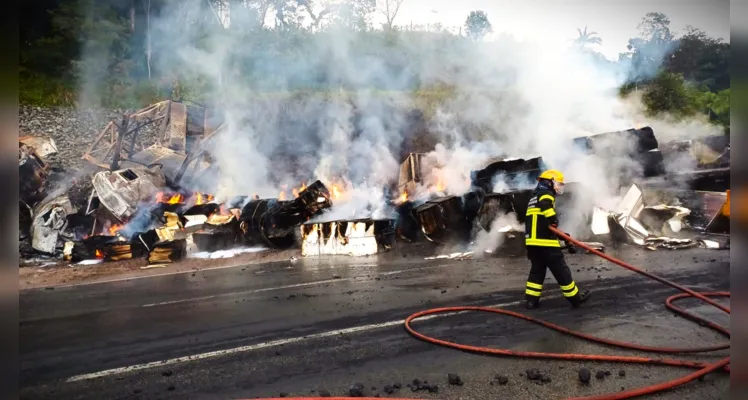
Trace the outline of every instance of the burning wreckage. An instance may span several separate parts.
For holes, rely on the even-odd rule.
[[[208,252],[250,245],[278,248],[300,247],[303,256],[342,255],[372,255],[391,249],[396,241],[409,242],[425,239],[439,244],[471,242],[479,231],[495,231],[506,238],[521,241],[523,233],[519,228],[535,179],[545,167],[542,158],[492,160],[481,170],[471,171],[471,190],[463,195],[449,195],[439,182],[429,186],[425,181],[430,174],[423,162],[425,154],[411,152],[402,163],[398,183],[389,197],[391,217],[378,219],[324,220],[324,212],[332,207],[334,195],[320,180],[293,192],[294,200],[239,197],[218,205],[210,194],[184,192],[178,184],[187,173],[196,176],[210,168],[211,156],[200,144],[221,131],[221,120],[210,109],[166,100],[109,123],[82,157],[103,170],[93,175],[91,192],[85,208],[76,211],[66,194],[49,191],[52,169],[43,159],[57,150],[51,138],[19,137],[19,169],[21,180],[21,241],[30,242],[30,252],[60,257],[71,262],[93,259],[113,261],[145,257],[152,265],[175,262],[195,250]],[[574,184],[566,185],[571,195],[559,198],[558,211],[561,216],[584,218],[590,227],[584,238],[613,243],[626,242],[652,249],[693,247],[724,248],[726,244],[683,236],[684,229],[729,235],[729,141],[721,137],[669,143],[659,147],[651,127],[573,139],[582,156],[605,156],[611,168],[630,168],[632,159],[640,168],[629,177],[631,187],[615,211],[595,207],[587,215],[573,216]],[[141,131],[157,124],[156,142],[147,147],[137,140]],[[675,159],[691,161],[692,171],[667,171],[665,166]],[[629,151],[610,153],[608,149],[621,147],[622,142]],[[501,227],[494,222],[507,215],[511,219]],[[501,192],[494,192],[497,179],[505,183]],[[456,253],[460,258],[472,255],[468,253]]]

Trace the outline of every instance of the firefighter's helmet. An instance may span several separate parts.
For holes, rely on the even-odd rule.
[[[564,182],[564,174],[557,170],[546,170],[540,174],[539,179],[546,179],[563,184]]]

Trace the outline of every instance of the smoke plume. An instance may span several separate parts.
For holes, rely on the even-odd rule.
[[[202,94],[220,109],[226,122],[224,130],[208,145],[217,167],[212,179],[217,200],[239,195],[277,197],[282,190],[319,179],[329,186],[336,185],[341,193],[333,198],[334,207],[326,217],[344,218],[384,212],[383,187],[397,180],[399,162],[407,151],[426,152],[427,184],[450,194],[463,194],[470,189],[470,171],[483,168],[490,159],[513,157],[528,158],[541,155],[548,166],[565,172],[568,181],[579,182],[587,196],[577,205],[582,208],[613,203],[620,185],[620,177],[606,172],[606,159],[579,156],[572,145],[571,138],[647,125],[652,126],[661,141],[709,133],[708,125],[695,122],[682,123],[644,117],[637,97],[622,100],[617,90],[632,74],[633,66],[609,62],[580,51],[500,36],[494,41],[476,43],[448,33],[402,32],[388,36],[380,32],[356,32],[334,24],[314,34],[300,34],[297,27],[282,25],[274,31],[261,27],[256,11],[241,8],[232,12],[230,28],[209,22],[189,23],[199,15],[213,15],[206,2],[178,2],[150,21],[155,70],[188,80],[200,78]],[[438,145],[434,148],[407,148],[405,143],[414,143],[408,115],[414,108],[428,108],[427,132]],[[418,88],[445,92],[438,101],[430,101]],[[501,189],[511,182],[497,182],[496,189]],[[564,227],[574,235],[575,227]]]
[[[498,215],[491,223],[489,231],[480,230],[477,234],[473,246],[473,251],[478,255],[488,252],[492,252],[499,248],[506,238],[509,231],[519,232],[522,237],[524,234],[524,225],[518,223],[516,214],[512,213]]]

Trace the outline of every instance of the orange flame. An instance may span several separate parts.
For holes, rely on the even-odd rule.
[[[402,203],[406,201],[407,201],[408,197],[408,193],[404,191],[400,196],[399,199],[400,202]]]
[[[118,232],[123,226],[123,225],[116,224],[112,224],[108,229],[110,236],[116,236]]]
[[[285,191],[281,191],[278,196],[278,200],[283,201],[287,200],[286,199],[286,195]]]
[[[332,197],[335,199],[339,199],[342,194],[342,193],[338,185],[334,184],[332,186]]]
[[[184,198],[180,193],[177,193],[168,197],[162,192],[158,192],[156,196],[156,201],[160,203],[173,204],[178,204],[183,202]]]
[[[201,193],[195,193],[195,205],[200,205],[205,204],[209,202],[213,199],[213,195],[204,195]]]
[[[96,249],[95,252],[95,257],[98,259],[103,259],[104,257],[104,255],[100,250]]]
[[[439,177],[436,184],[436,191],[441,192],[443,192],[446,188],[441,178],[442,177]]]

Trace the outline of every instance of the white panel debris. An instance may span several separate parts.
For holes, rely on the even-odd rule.
[[[593,211],[591,227],[592,232],[596,235],[602,235],[609,234],[610,232],[609,222],[610,212],[607,211],[599,207],[595,206]]]
[[[428,257],[425,257],[424,260],[450,259],[453,260],[468,260],[473,259],[474,253],[473,251],[469,251],[465,252],[459,252],[447,254]]]
[[[626,235],[631,242],[651,250],[655,250],[659,248],[676,249],[699,247],[714,249],[727,248],[716,242],[705,240],[698,240],[687,238],[674,238],[665,236],[657,231],[667,231],[663,228],[668,228],[670,232],[675,233],[680,232],[683,228],[683,219],[692,213],[688,208],[665,205],[645,206],[641,188],[634,183],[616,208],[616,212],[609,212],[599,207],[595,207],[592,219],[592,232],[597,235],[611,234],[610,223],[618,224],[625,231]],[[647,217],[647,213],[653,221],[647,222],[647,226],[640,221],[647,221]],[[659,215],[652,219],[651,215]],[[656,225],[662,225],[662,229]]]
[[[30,229],[30,233],[32,237],[32,247],[38,251],[49,254],[54,254],[58,243],[58,239],[67,226],[67,215],[75,212],[69,198],[65,195],[55,197],[50,196],[38,204],[33,211],[33,221]]]
[[[211,259],[230,258],[242,254],[260,252],[268,249],[264,247],[248,247],[246,248],[241,248],[222,250],[217,251],[213,252],[200,252],[194,253],[189,255],[190,258]]]
[[[702,247],[709,249],[722,249],[726,246],[716,241],[711,240],[701,239],[702,240],[698,240],[698,241]]]
[[[130,218],[135,212],[139,204],[153,195],[166,185],[166,179],[158,168],[148,169],[142,168],[140,169],[127,169],[116,171],[103,171],[95,174],[92,182],[100,202],[117,218],[124,221]]]
[[[629,189],[627,193],[617,206],[616,211],[623,216],[636,218],[644,207],[643,194],[642,190],[637,184],[633,184]]]
[[[88,260],[83,260],[81,261],[74,265],[93,265],[103,263],[104,260],[102,259],[86,259]]]
[[[671,212],[675,215],[669,219],[665,222],[670,230],[675,233],[680,232],[683,227],[683,219],[691,214],[691,210],[683,207],[675,206],[670,206],[662,204],[663,205],[648,206],[644,209],[665,212]]]
[[[360,221],[337,221],[302,224],[301,229],[302,236],[301,251],[303,256],[338,255],[363,256],[376,254],[390,248],[387,244],[379,244],[375,230],[376,226],[373,220],[364,220]]]
[[[31,147],[35,150],[36,155],[44,159],[50,156],[58,153],[57,147],[54,141],[51,137],[31,136],[27,136],[19,138],[19,142]]]

